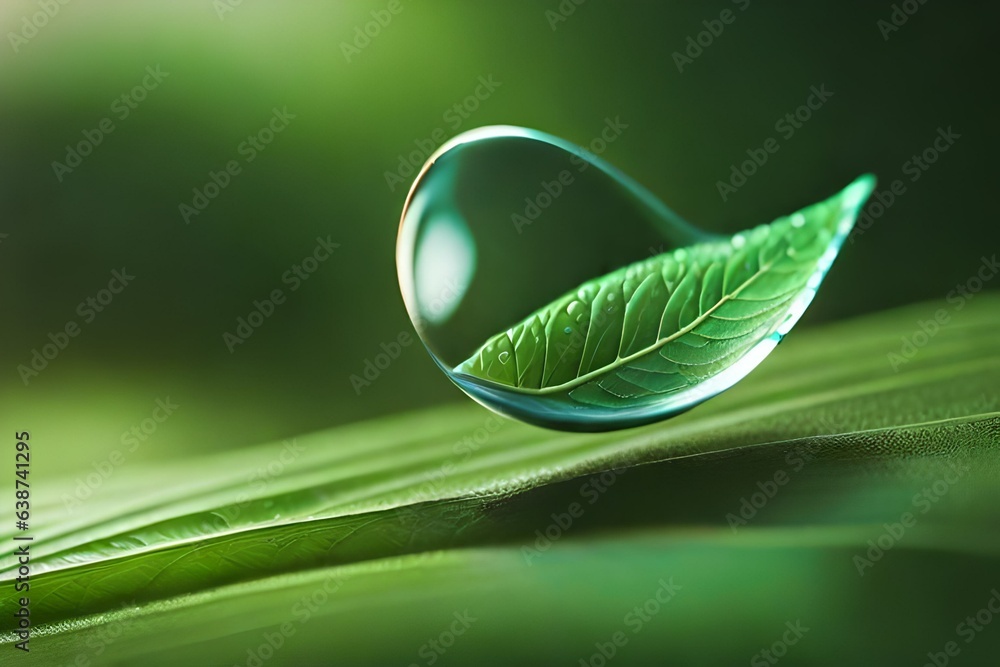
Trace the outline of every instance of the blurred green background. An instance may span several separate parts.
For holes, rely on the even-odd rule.
[[[617,3],[588,0],[554,24],[559,2],[400,2],[398,14],[386,14],[389,2],[268,2],[193,0],[167,2],[68,2],[25,39],[25,21],[47,3],[7,0],[0,8],[6,43],[0,50],[0,193],[3,215],[0,219],[0,420],[7,429],[29,429],[42,446],[36,467],[53,472],[87,471],[153,414],[157,398],[179,406],[127,455],[131,460],[154,460],[257,443],[406,409],[464,399],[415,344],[358,394],[350,380],[387,343],[412,330],[398,291],[393,255],[397,222],[412,176],[390,189],[385,174],[396,170],[401,156],[477,126],[502,123],[533,127],[584,144],[597,136],[609,116],[630,125],[602,156],[634,176],[686,218],[715,232],[735,232],[827,197],[865,170],[880,176],[880,190],[900,178],[907,188],[872,226],[845,248],[800,327],[945,295],[998,248],[994,206],[996,96],[993,87],[995,6],[985,2],[927,3],[886,37],[877,22],[892,20],[890,2],[765,3]],[[725,202],[716,184],[769,137],[779,138],[780,150]],[[222,335],[278,287],[288,299],[231,354]],[[81,332],[26,385],[17,369],[72,319]],[[242,169],[188,225],[178,209],[233,159]],[[124,266],[135,280],[88,323],[76,309]],[[824,86],[833,96],[786,140],[774,124],[807,100],[811,86]],[[281,276],[315,249],[319,236],[340,247],[294,292]],[[950,128],[961,137],[915,182],[903,164],[933,144],[939,128]],[[57,178],[53,165],[109,117],[114,127],[78,166]],[[734,20],[680,71],[673,57],[727,8]],[[295,116],[250,163],[242,143],[270,122],[275,108]],[[482,76],[501,84],[465,118],[449,110],[475,92]],[[167,73],[132,109],[115,100],[149,79],[147,67]],[[375,11],[392,19],[357,52],[347,48]]]

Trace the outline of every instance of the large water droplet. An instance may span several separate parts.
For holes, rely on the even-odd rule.
[[[420,337],[437,364],[465,393],[493,410],[539,425],[570,430],[607,430],[637,425],[676,415],[733,385],[765,357],[804,311],[873,186],[874,178],[864,176],[837,196],[786,218],[748,230],[733,238],[706,233],[685,222],[633,179],[580,147],[544,133],[515,127],[487,127],[464,133],[441,147],[416,178],[404,208],[397,243],[397,265],[404,302]]]

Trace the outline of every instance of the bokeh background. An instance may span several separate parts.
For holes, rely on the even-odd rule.
[[[6,0],[0,6],[0,211],[0,420],[6,428],[28,428],[44,446],[35,465],[39,474],[87,472],[166,398],[179,407],[127,456],[152,461],[247,445],[436,403],[466,400],[414,344],[359,393],[349,380],[389,343],[412,329],[399,295],[393,256],[398,219],[412,176],[389,185],[401,157],[476,126],[503,123],[537,128],[585,145],[599,134],[607,118],[619,118],[629,127],[602,155],[651,189],[684,217],[714,232],[735,232],[828,196],[864,171],[877,173],[881,189],[902,178],[906,189],[842,254],[800,327],[929,299],[941,299],[999,246],[993,197],[996,171],[995,6],[988,2],[926,3],[887,33],[894,9],[890,2],[563,2],[561,19],[558,2],[398,2],[397,11],[367,44],[354,38],[389,2],[103,1],[52,3]],[[232,353],[222,336],[275,288],[283,288],[288,300]],[[716,184],[770,136],[781,149],[724,202]],[[81,324],[81,332],[26,385],[17,369],[72,319]],[[178,209],[233,159],[242,171],[188,224]],[[78,303],[98,293],[122,266],[136,278],[88,324],[77,311]],[[295,292],[281,276],[315,249],[319,236],[340,245]],[[774,124],[805,101],[814,85],[834,94],[787,140]],[[58,178],[52,165],[109,117],[114,127],[79,165]],[[933,145],[941,127],[961,136],[914,182],[904,163]],[[240,144],[269,123],[276,108],[295,116],[250,163]],[[736,18],[679,70],[675,57],[726,8]],[[143,84],[149,68],[167,73],[124,118],[121,96]],[[474,93],[482,76],[501,84],[464,117],[448,111]],[[44,6],[59,6],[33,33],[24,24]]]

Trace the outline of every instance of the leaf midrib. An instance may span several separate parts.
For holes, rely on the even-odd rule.
[[[710,315],[727,302],[738,296],[741,291],[750,285],[759,277],[771,269],[776,259],[758,268],[754,274],[730,293],[725,295],[714,305],[696,318],[688,325],[667,337],[658,340],[653,344],[625,357],[617,357],[615,361],[600,368],[578,376],[572,380],[561,384],[538,389],[519,387],[514,388],[519,392],[534,395],[545,395],[565,391],[587,383],[591,380],[611,372],[662,347],[668,343],[691,331],[706,320]]]

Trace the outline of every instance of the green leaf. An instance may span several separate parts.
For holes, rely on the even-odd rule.
[[[629,407],[690,390],[740,363],[763,340],[786,333],[806,308],[874,185],[874,178],[865,175],[830,199],[728,239],[701,243],[628,265],[580,286],[491,339],[454,370],[530,395],[567,393],[577,403],[609,407]],[[705,398],[728,386],[732,382],[703,394]],[[755,354],[753,365],[764,357]]]
[[[69,515],[62,496],[76,480],[48,480],[33,486],[37,528],[31,550],[32,655],[44,664],[72,664],[81,654],[93,664],[248,664],[248,655],[277,634],[283,642],[263,664],[427,664],[420,650],[467,610],[476,620],[436,664],[573,664],[623,629],[630,639],[614,664],[650,664],[668,654],[715,664],[741,663],[782,636],[786,623],[800,619],[812,630],[796,649],[796,664],[819,662],[831,654],[854,664],[894,664],[900,654],[921,656],[954,638],[953,627],[988,601],[1000,560],[1000,404],[999,296],[979,292],[920,349],[893,365],[890,358],[945,301],[801,332],[737,389],[669,422],[616,433],[567,435],[506,421],[470,403],[401,415],[232,453],[153,466],[111,477],[81,509]],[[623,618],[671,578],[683,588],[636,634]],[[856,560],[908,511],[918,522],[859,575]],[[17,563],[8,556],[0,573],[0,599],[6,611],[17,608]],[[998,634],[984,632],[962,652],[971,665],[996,655]],[[885,620],[877,634],[861,631],[858,608]],[[15,618],[7,611],[0,622],[1,641],[14,642]],[[747,512],[742,502],[757,493],[769,499]],[[0,529],[9,545],[14,532],[8,521]],[[954,483],[945,483],[955,466],[965,471]]]

